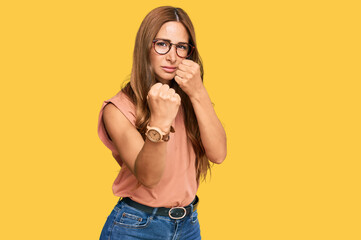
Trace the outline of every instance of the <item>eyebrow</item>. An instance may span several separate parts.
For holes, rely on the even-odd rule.
[[[157,40],[164,40],[170,42],[172,41],[170,39],[158,38],[154,38]],[[184,43],[188,44],[188,42],[179,42],[176,44]]]

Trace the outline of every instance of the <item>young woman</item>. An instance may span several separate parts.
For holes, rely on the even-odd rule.
[[[221,164],[226,156],[226,137],[225,132],[213,108],[211,101],[203,84],[203,65],[197,49],[194,28],[188,15],[180,8],[164,6],[153,10],[145,17],[137,33],[133,58],[133,64],[130,82],[113,97],[103,103],[99,116],[98,134],[103,143],[111,150],[121,169],[113,184],[113,193],[120,198],[108,217],[101,233],[100,239],[163,239],[201,239],[197,211],[199,200],[196,195],[200,180],[205,178],[211,162]]]

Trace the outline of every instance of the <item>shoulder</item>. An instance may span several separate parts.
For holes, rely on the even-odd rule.
[[[99,137],[104,144],[113,152],[117,152],[116,146],[114,145],[113,140],[115,135],[124,133],[124,131],[128,131],[131,129],[136,129],[135,126],[136,119],[135,112],[135,106],[127,95],[120,90],[116,95],[112,97],[107,100],[103,101],[99,114],[98,121],[98,133]]]
[[[122,128],[125,127],[125,128],[129,127],[131,123],[131,119],[128,118],[126,113],[118,108],[113,102],[109,102],[104,108],[103,113],[103,119],[105,126],[108,132],[111,129],[118,129],[118,127]]]
[[[122,113],[133,125],[135,124],[136,114],[136,109],[135,105],[131,100],[123,91],[119,91],[115,96],[105,102],[104,109],[104,114],[106,118],[109,115],[113,116],[113,114],[117,114]]]

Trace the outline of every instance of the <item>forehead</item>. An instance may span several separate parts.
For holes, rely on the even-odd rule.
[[[174,43],[181,42],[188,42],[188,34],[186,29],[183,25],[183,24],[179,22],[171,21],[172,22],[167,22],[164,24],[162,26],[156,36],[156,38],[168,39],[169,40]]]

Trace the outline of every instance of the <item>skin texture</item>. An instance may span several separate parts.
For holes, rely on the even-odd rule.
[[[226,135],[222,125],[219,120],[215,112],[208,94],[202,82],[199,65],[193,61],[178,57],[176,53],[176,49],[173,44],[171,49],[166,55],[159,55],[152,49],[150,56],[151,64],[156,74],[158,81],[164,84],[169,84],[170,80],[174,79],[186,94],[189,96],[195,111],[200,130],[202,142],[206,151],[206,155],[210,161],[220,164],[225,159],[227,152],[226,139]],[[186,29],[181,23],[172,21],[164,24],[156,36],[156,38],[171,39],[171,43],[188,42],[188,35]],[[177,70],[172,73],[166,73],[160,66],[176,66]],[[162,122],[155,122],[157,124],[162,127]],[[168,125],[163,126],[167,128],[170,126]]]
[[[158,54],[152,49],[150,53],[150,59],[151,65],[154,70],[157,80],[164,84],[168,84],[176,76],[175,72],[171,73],[168,73],[161,68],[161,66],[165,66],[176,67],[182,62],[183,58],[178,57],[176,53],[176,46],[172,45],[171,50],[167,54],[163,55]],[[155,38],[170,39],[171,43],[188,42],[188,34],[185,28],[181,23],[172,21],[164,24],[162,26]]]
[[[181,102],[181,99],[179,95],[175,93],[175,89],[170,88],[167,84],[157,83],[152,86],[148,94],[147,99],[151,114],[149,125],[151,126],[155,126],[159,128],[164,132],[169,132],[172,124],[178,112],[179,107]]]
[[[169,88],[168,84],[173,78],[190,98],[197,118],[200,130],[202,142],[209,160],[215,163],[222,163],[226,156],[226,134],[214,110],[210,99],[201,79],[199,65],[192,61],[177,56],[175,47],[173,44],[171,49],[167,54],[163,55],[157,54],[152,47],[150,54],[150,61],[159,82],[152,86],[148,94],[147,99],[151,113],[149,125],[153,127],[159,127],[163,132],[168,132],[177,114],[181,101],[179,95],[175,93],[174,89]],[[167,146],[167,142],[152,143],[148,138],[144,141],[137,130],[113,104],[109,104],[104,108],[103,119],[105,127],[120,155],[124,163],[136,177],[140,183],[149,188],[155,188],[162,177],[165,167]],[[167,22],[161,28],[155,38],[169,39],[171,43],[188,42],[188,35],[183,25],[178,22]],[[161,66],[168,66],[177,67],[176,71],[172,73],[167,73]]]

